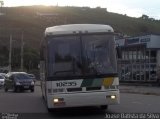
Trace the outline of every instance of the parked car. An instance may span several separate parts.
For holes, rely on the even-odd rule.
[[[28,76],[34,80],[35,83],[36,79],[36,78],[34,74],[28,74]]]
[[[9,72],[11,73],[7,73],[6,76],[5,82],[4,85],[4,89],[6,92],[10,89],[11,89],[15,92],[17,92],[19,90],[31,90],[31,92],[34,92],[34,83],[33,79],[29,77],[27,73],[23,72]]]
[[[0,74],[0,87],[1,89],[4,85],[5,77],[4,76]]]
[[[130,80],[131,76],[132,76],[131,73],[132,72],[128,72],[124,74],[122,74],[121,79],[122,80]]]
[[[0,75],[4,76],[5,78],[6,73],[0,73]]]

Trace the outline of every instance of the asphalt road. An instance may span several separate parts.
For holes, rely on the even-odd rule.
[[[106,114],[125,113],[160,113],[160,96],[150,95],[137,94],[121,93],[121,102],[119,105],[115,105],[109,106],[108,110],[107,111],[103,111],[96,107],[92,108],[83,108],[65,109],[58,111],[60,112],[52,113],[48,113],[45,105],[43,100],[41,96],[41,90],[39,86],[36,86],[34,94],[29,91],[27,91],[16,93],[12,93],[14,92],[10,91],[6,93],[1,88],[0,91],[0,112],[4,115],[0,115],[0,119],[3,116],[7,115],[6,113],[12,114],[13,113],[15,114],[20,113],[26,113],[21,116],[21,114],[19,114],[19,117],[23,117],[27,116],[31,118],[32,117],[34,118],[38,116],[38,118],[44,118],[65,119],[92,119],[104,119],[106,116]]]

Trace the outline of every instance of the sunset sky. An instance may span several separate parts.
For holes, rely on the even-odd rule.
[[[20,6],[37,5],[45,5],[49,6],[53,5],[64,6],[78,6],[99,7],[107,8],[108,11],[111,12],[122,14],[125,14],[132,17],[139,17],[143,15],[141,14],[145,14],[148,15],[148,16],[156,19],[160,19],[160,0],[3,0],[4,2],[4,6]]]

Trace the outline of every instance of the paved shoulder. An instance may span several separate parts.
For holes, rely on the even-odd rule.
[[[150,95],[160,95],[160,87],[150,86],[132,86],[128,85],[130,86],[124,85],[120,85],[120,92],[123,93],[136,93]]]

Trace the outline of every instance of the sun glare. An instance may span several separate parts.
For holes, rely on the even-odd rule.
[[[52,5],[56,5],[59,3],[55,0],[22,0],[24,1],[20,0],[13,0],[15,1],[8,0],[4,0],[4,5],[7,6],[23,6],[38,5],[44,5],[48,6]]]
[[[124,0],[3,0],[4,2],[4,6],[9,6],[7,7],[14,6],[26,6],[37,5],[54,6],[71,6],[88,7],[94,8],[96,7],[107,8],[107,11],[116,13],[123,14],[135,17],[140,17],[143,13],[147,14],[147,13],[143,8],[135,6],[135,4],[136,6],[135,2],[132,1],[134,5],[134,6],[130,5],[128,1],[126,0],[122,1]],[[159,16],[159,13],[155,14],[158,16]],[[155,9],[154,12],[156,11]]]
[[[102,7],[106,6],[106,1],[104,0],[98,1],[100,0],[4,0],[5,6],[22,6],[37,5],[43,5],[50,6],[54,5],[65,6],[82,6],[95,7],[102,6]]]

